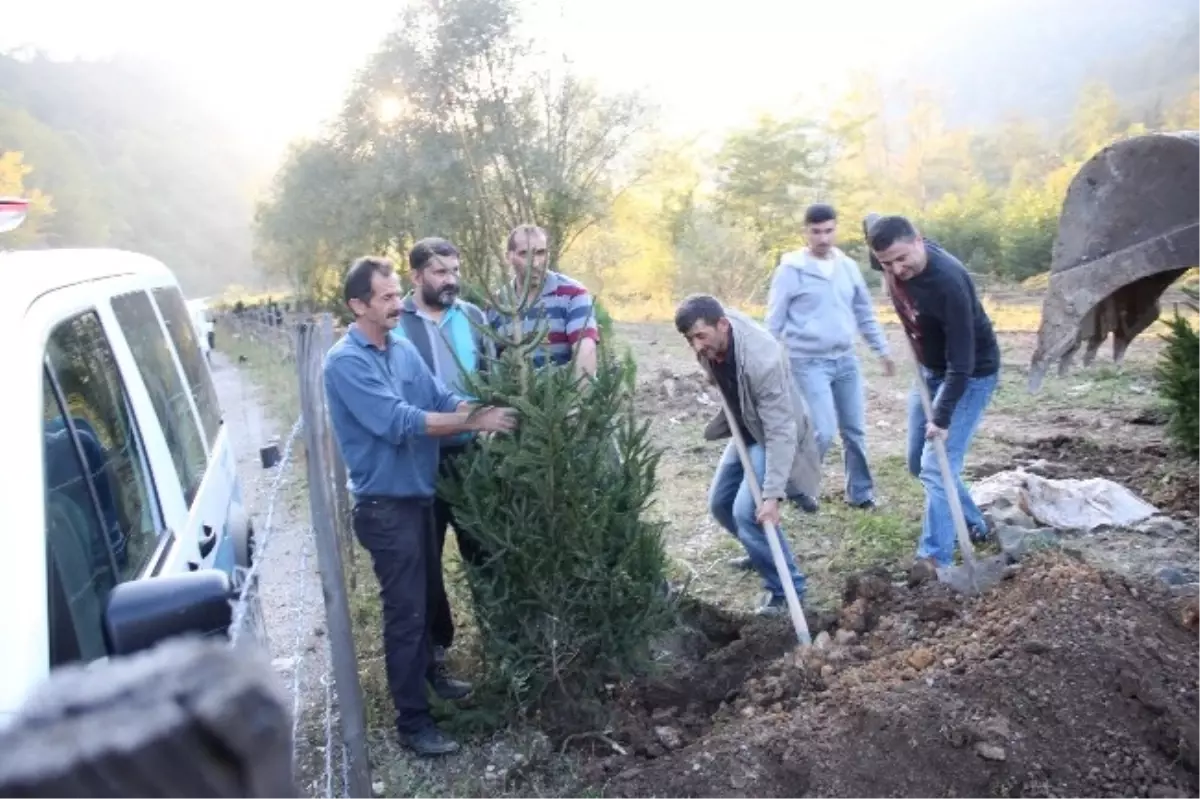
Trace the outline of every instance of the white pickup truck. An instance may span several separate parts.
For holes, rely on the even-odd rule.
[[[0,295],[0,336],[8,342],[3,400],[9,468],[0,484],[0,507],[5,507],[4,546],[10,573],[0,584],[0,603],[10,610],[0,615],[0,726],[17,710],[29,690],[59,665],[126,654],[185,631],[224,635],[231,621],[230,593],[251,560],[253,528],[243,504],[236,465],[208,363],[176,278],[165,265],[144,255],[109,249],[3,251],[3,233],[19,225],[28,206],[22,200],[0,197],[0,269],[6,288]]]

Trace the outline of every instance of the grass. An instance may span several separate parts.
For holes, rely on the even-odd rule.
[[[216,333],[217,347],[229,356],[233,362],[248,373],[253,381],[262,389],[272,414],[280,424],[291,424],[299,417],[300,411],[298,373],[291,348],[285,349],[284,344],[289,339],[274,336],[268,337],[221,326]]]
[[[781,527],[808,582],[809,603],[818,606],[832,606],[837,600],[846,574],[874,565],[896,568],[908,565],[917,544],[924,499],[919,482],[908,472],[904,457],[891,455],[873,459],[872,468],[879,508],[870,512],[852,508],[844,502],[840,475],[841,449],[837,445],[829,451],[819,514],[809,515],[786,505]],[[691,574],[689,592],[700,599],[731,610],[751,611],[762,590],[757,575],[734,570],[725,565],[729,559],[745,554],[739,542],[708,515],[707,490],[724,443],[700,443],[702,424],[678,425],[655,421],[656,432],[660,445],[668,439],[678,443],[666,449],[660,470],[660,488],[652,511],[669,526],[668,551],[675,564],[675,575]]]

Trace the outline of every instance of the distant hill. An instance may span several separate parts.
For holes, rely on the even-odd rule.
[[[987,127],[1015,114],[1042,121],[1051,132],[1060,131],[1069,120],[1084,84],[1097,80],[1110,86],[1126,112],[1144,120],[1188,91],[1196,82],[1200,59],[1200,5],[1193,0],[1009,0],[1003,3],[979,4],[978,12],[966,15],[933,44],[903,57],[904,68],[892,71],[892,87],[926,85],[936,88],[946,122],[952,126]]]
[[[25,179],[25,187],[49,194],[56,212],[43,227],[40,246],[111,246],[139,251],[160,258],[175,271],[188,294],[214,293],[228,283],[245,283],[251,264],[251,229],[253,198],[247,180],[252,168],[230,145],[234,138],[211,118],[190,104],[185,90],[152,65],[126,60],[59,62],[37,56],[22,57],[0,54],[0,152],[19,151],[33,171]]]

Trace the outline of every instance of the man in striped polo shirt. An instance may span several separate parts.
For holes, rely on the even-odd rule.
[[[402,299],[400,319],[392,335],[410,340],[430,370],[451,392],[468,397],[463,372],[473,373],[484,367],[491,350],[490,341],[479,331],[486,323],[485,315],[477,306],[459,298],[460,256],[453,244],[443,238],[429,237],[416,241],[409,255],[413,290]],[[433,670],[437,680],[450,680],[445,663],[446,651],[453,643],[454,625],[440,565],[447,530],[452,524],[463,560],[479,563],[482,556],[477,542],[454,518],[449,504],[438,495],[433,504],[433,522],[437,545],[437,574],[430,574],[428,595],[431,640],[433,644]],[[462,433],[440,440],[439,473],[442,477],[453,474],[455,460],[473,440],[473,433]]]
[[[541,284],[541,295],[529,302],[523,313],[522,332],[527,335],[545,325],[548,331],[545,340],[533,353],[533,363],[536,369],[548,364],[565,365],[575,356],[575,374],[594,377],[597,366],[597,346],[599,335],[592,296],[581,283],[561,273],[547,268],[548,238],[544,228],[529,224],[516,227],[508,234],[507,257],[514,271],[516,293],[524,287],[534,293]],[[507,330],[514,323],[511,317],[491,308],[488,319],[496,330]]]

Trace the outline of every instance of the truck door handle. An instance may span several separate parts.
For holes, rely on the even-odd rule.
[[[202,529],[204,532],[198,543],[199,554],[203,558],[207,557],[213,550],[217,542],[217,536],[210,525],[203,525]]]

